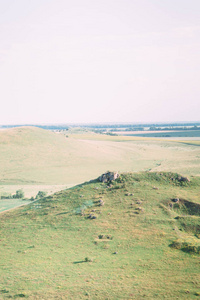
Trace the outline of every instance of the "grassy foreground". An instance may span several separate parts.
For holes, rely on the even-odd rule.
[[[22,298],[35,299],[178,299],[197,299],[200,295],[200,274],[199,270],[200,256],[198,252],[200,245],[199,227],[200,215],[200,203],[199,194],[200,178],[191,177],[189,182],[182,182],[179,175],[171,173],[154,173],[144,172],[135,174],[127,173],[122,175],[110,185],[96,181],[92,181],[55,194],[16,210],[1,214],[0,219],[1,250],[0,263],[0,299],[18,299]],[[176,203],[172,199],[179,199]]]

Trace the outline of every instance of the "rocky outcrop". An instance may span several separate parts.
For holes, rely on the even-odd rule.
[[[178,181],[181,182],[190,182],[190,181],[187,177],[179,176],[178,177]]]
[[[118,172],[108,172],[103,174],[99,177],[99,181],[106,183],[107,182],[111,182],[117,179],[119,176]]]

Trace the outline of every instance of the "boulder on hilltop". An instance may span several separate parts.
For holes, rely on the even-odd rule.
[[[178,181],[181,182],[190,182],[190,181],[187,177],[181,176],[179,174],[178,179]]]
[[[103,174],[99,177],[99,181],[102,182],[106,183],[107,182],[111,182],[115,180],[119,177],[119,173],[117,172],[108,172]]]

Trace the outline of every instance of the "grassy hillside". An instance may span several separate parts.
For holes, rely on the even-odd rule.
[[[145,173],[123,174],[112,184],[101,183],[95,180],[58,193],[11,212],[1,214],[0,223],[1,232],[0,259],[1,272],[0,279],[0,299],[6,299],[10,298],[17,299],[23,298],[32,299],[143,299],[197,299],[200,295],[199,251],[200,243],[199,235],[200,205],[199,193],[200,177],[190,177],[190,182],[184,182],[178,174],[161,172],[157,173],[143,172]]]
[[[130,172],[150,170],[154,171],[161,170],[172,171],[190,175],[199,174],[200,166],[200,161],[199,148],[198,144],[189,144],[179,143],[175,141],[166,141],[153,139],[133,137],[121,137],[109,136],[98,134],[79,134],[66,136],[41,129],[32,127],[19,128],[9,129],[0,131],[0,181],[1,185],[50,185],[77,184],[95,177],[109,169],[118,170],[122,172],[128,171]]]

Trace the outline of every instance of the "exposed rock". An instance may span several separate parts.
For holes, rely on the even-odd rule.
[[[104,202],[101,198],[99,201],[99,205],[102,206],[104,205]]]
[[[131,193],[127,193],[129,192],[125,193],[125,196],[133,196],[135,194]]]
[[[138,204],[142,204],[142,201],[139,200],[135,203]]]
[[[143,208],[142,207],[138,207],[135,209],[139,210],[143,210]]]
[[[119,176],[118,172],[108,172],[103,174],[99,177],[99,181],[106,183],[107,182],[111,182],[117,179]]]
[[[87,217],[90,219],[95,219],[98,218],[94,215],[91,214]]]
[[[179,198],[176,198],[172,199],[173,202],[178,203],[179,202]]]
[[[190,181],[187,177],[179,176],[178,177],[178,181],[181,182],[190,182]]]

